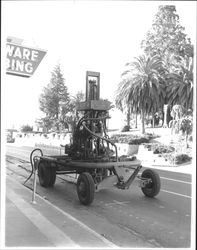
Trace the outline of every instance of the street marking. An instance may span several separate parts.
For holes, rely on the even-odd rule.
[[[190,185],[193,183],[189,182],[183,181],[175,179],[168,178],[160,176],[161,179],[165,179],[168,180],[182,183],[186,184],[190,184]]]
[[[174,192],[169,191],[161,189],[160,191],[161,191],[172,194],[179,196],[181,196],[187,198],[191,198],[193,197],[181,194]]]
[[[113,202],[111,203],[106,203],[105,206],[116,205],[124,205],[130,203],[130,201],[121,201],[113,200]]]
[[[8,198],[12,201],[21,212],[39,229],[42,234],[46,236],[49,240],[51,242],[56,246],[65,246],[79,247],[79,245],[78,245],[73,241],[64,233],[46,218],[38,211],[32,207],[29,203],[22,199],[19,195],[14,192],[9,188],[8,187],[7,194]]]
[[[154,239],[149,239],[148,241],[151,243],[155,244],[156,246],[161,247],[161,245]]]

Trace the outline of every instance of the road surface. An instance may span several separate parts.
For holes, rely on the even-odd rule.
[[[53,205],[66,212],[117,246],[122,247],[148,247],[185,248],[190,247],[191,241],[191,184],[191,175],[173,172],[158,170],[161,180],[161,190],[158,196],[152,199],[144,196],[140,188],[136,186],[132,186],[127,190],[110,189],[98,191],[95,195],[94,202],[88,207],[81,205],[78,199],[76,191],[76,187],[71,177],[71,181],[62,175],[57,178],[54,188],[45,189],[38,184],[37,191],[40,196],[45,198]],[[8,174],[13,173],[19,182],[23,183],[29,174],[28,169],[30,169],[29,158],[32,147],[17,147],[13,145],[7,145],[7,160]],[[32,189],[32,179],[25,185]]]

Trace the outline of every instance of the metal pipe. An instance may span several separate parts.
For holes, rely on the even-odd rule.
[[[35,198],[36,190],[36,179],[38,167],[39,161],[40,163],[40,158],[37,156],[36,155],[33,159],[33,171],[34,175],[33,186],[32,203],[35,204],[36,204]]]
[[[142,167],[141,165],[137,167],[129,178],[123,185],[123,189],[128,189],[132,183],[139,172]]]
[[[35,198],[36,188],[36,179],[37,169],[34,169],[34,175],[33,188],[32,202],[34,204],[36,204]]]
[[[118,159],[117,146],[115,145],[116,144],[112,142],[108,139],[100,136],[94,133],[88,128],[86,126],[84,123],[82,123],[83,127],[94,136],[101,139],[106,141],[113,145],[115,148],[116,156],[116,160],[118,163]]]

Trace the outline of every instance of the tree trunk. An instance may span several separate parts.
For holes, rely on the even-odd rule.
[[[189,147],[188,142],[188,134],[186,132],[185,139],[185,143],[186,149]]]
[[[152,112],[152,128],[155,128],[155,121],[154,116],[154,112]]]
[[[72,133],[73,133],[73,125],[74,124],[70,123],[68,125],[68,131]]]
[[[142,108],[141,113],[141,131],[143,135],[145,132],[145,125],[144,112]]]
[[[168,104],[164,104],[163,110],[164,112],[164,116],[163,127],[166,128],[168,127],[167,120]]]
[[[130,126],[130,108],[128,108],[127,115],[127,126],[131,127]]]
[[[136,115],[135,119],[136,117],[135,128],[137,128],[137,113],[136,111]]]
[[[59,115],[60,114],[56,113],[56,126],[57,132],[60,132],[59,121]]]

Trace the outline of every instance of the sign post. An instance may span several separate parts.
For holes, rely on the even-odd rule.
[[[42,60],[46,53],[46,51],[41,49],[33,48],[17,44],[9,42],[7,42],[6,47],[6,72],[7,74],[19,76],[24,77],[31,77],[34,73],[38,66]]]

